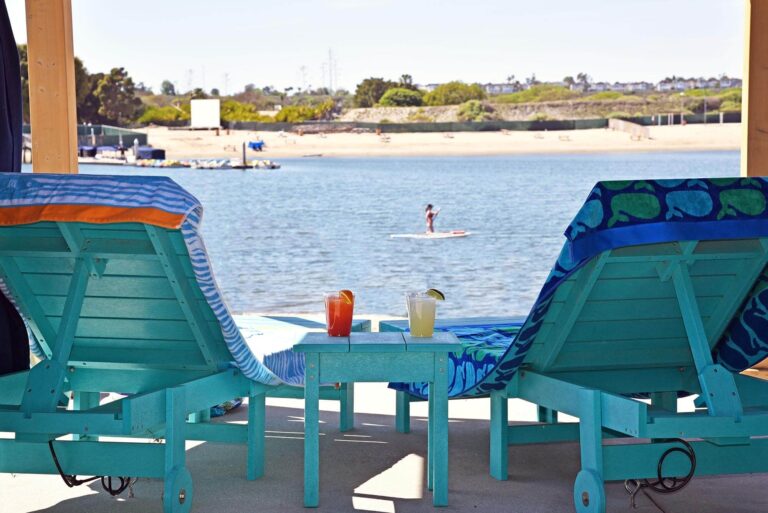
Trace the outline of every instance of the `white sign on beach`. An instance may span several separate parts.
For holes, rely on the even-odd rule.
[[[193,99],[191,102],[191,128],[216,128],[220,127],[220,99]]]

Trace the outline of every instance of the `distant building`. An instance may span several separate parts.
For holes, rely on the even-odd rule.
[[[435,90],[440,84],[434,83],[430,84],[421,85],[419,84],[414,85],[420,90],[426,91],[427,92],[431,92]]]
[[[513,93],[518,91],[516,84],[510,83],[488,83],[484,84],[481,84],[481,86],[485,91],[489,95],[493,95]]]

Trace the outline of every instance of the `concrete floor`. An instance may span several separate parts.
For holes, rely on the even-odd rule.
[[[394,394],[383,384],[357,384],[356,430],[339,434],[336,403],[321,401],[321,491],[319,512],[432,512],[431,494],[425,488],[426,427],[424,403],[413,406],[412,434],[402,435],[394,431]],[[440,511],[463,511],[542,513],[573,511],[572,484],[580,465],[577,444],[540,445],[510,448],[510,480],[501,483],[488,476],[488,400],[451,401],[450,448],[450,506]],[[265,478],[252,482],[245,480],[245,453],[241,446],[210,444],[190,444],[187,451],[188,463],[195,485],[193,512],[272,513],[307,512],[302,506],[303,413],[300,401],[269,399],[267,411],[267,468]],[[109,512],[130,513],[161,512],[162,481],[142,479],[134,486],[134,496],[111,497],[96,483],[70,489],[56,476],[0,475],[0,513],[44,512],[83,513]],[[765,513],[768,509],[768,474],[698,478],[677,495],[653,497],[669,513],[724,513]],[[608,512],[632,512],[623,483],[608,484]],[[534,408],[525,402],[512,401],[509,416],[514,419],[533,420]],[[224,418],[232,423],[245,421],[246,406]],[[659,511],[644,497],[639,495],[637,511]]]

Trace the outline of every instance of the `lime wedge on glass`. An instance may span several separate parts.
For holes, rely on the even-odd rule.
[[[445,300],[445,295],[440,291],[436,289],[432,288],[428,289],[425,293],[429,296],[437,300],[441,301]]]

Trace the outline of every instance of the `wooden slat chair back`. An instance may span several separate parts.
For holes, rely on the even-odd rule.
[[[15,439],[0,440],[0,472],[61,474],[63,478],[75,474],[164,478],[163,510],[170,512],[190,511],[194,487],[185,463],[186,439],[247,444],[246,476],[252,480],[264,474],[264,397],[271,384],[269,374],[240,341],[239,334],[218,292],[197,229],[202,209],[194,198],[167,178],[138,177],[23,175],[15,177],[0,177],[0,286],[25,319],[34,339],[33,349],[42,360],[27,371],[0,377],[0,431],[15,432]],[[187,424],[188,415],[239,396],[249,398],[248,424]],[[100,436],[155,438],[165,440],[164,444],[105,442]],[[116,392],[124,398],[100,405],[103,392]],[[68,409],[63,394],[73,394],[72,406]],[[66,434],[74,434],[73,441],[59,439]]]
[[[565,235],[569,238],[530,315],[506,354],[475,392],[491,393],[491,474],[498,479],[507,479],[508,445],[579,440],[581,447],[581,469],[574,484],[574,503],[579,513],[605,512],[604,481],[629,480],[631,487],[663,477],[768,471],[768,383],[737,373],[768,356],[768,332],[765,327],[768,280],[768,180],[712,179],[598,183]],[[539,405],[544,425],[508,426],[507,398],[521,398]],[[679,394],[698,394],[696,412],[679,413],[677,403]],[[557,411],[578,417],[579,424],[557,424]],[[605,438],[636,438],[640,443],[604,444]],[[689,457],[664,458],[669,449]]]
[[[99,392],[137,393],[215,373],[231,364],[233,359],[224,342],[219,324],[196,281],[181,232],[137,223],[99,224],[43,222],[19,227],[0,227],[0,276],[20,309],[25,312],[32,331],[46,357],[64,353],[56,344],[62,330],[75,323],[68,359],[61,362],[69,367],[67,379],[73,390],[91,391],[86,383],[92,383]],[[65,311],[68,299],[73,303],[82,302],[77,311]]]
[[[711,354],[730,322],[749,294],[768,263],[768,239],[756,239],[687,241],[626,247],[612,250],[599,255],[567,279],[556,291],[538,334],[526,357],[524,367],[551,375],[563,373],[578,381],[587,381],[589,376],[621,371],[622,379],[604,381],[604,388],[618,393],[669,392],[683,390],[693,393],[701,393],[696,363],[703,366],[712,364]],[[659,380],[660,375],[676,376],[674,380]],[[691,344],[695,340],[699,355],[692,352]],[[697,317],[703,331],[697,332]]]

